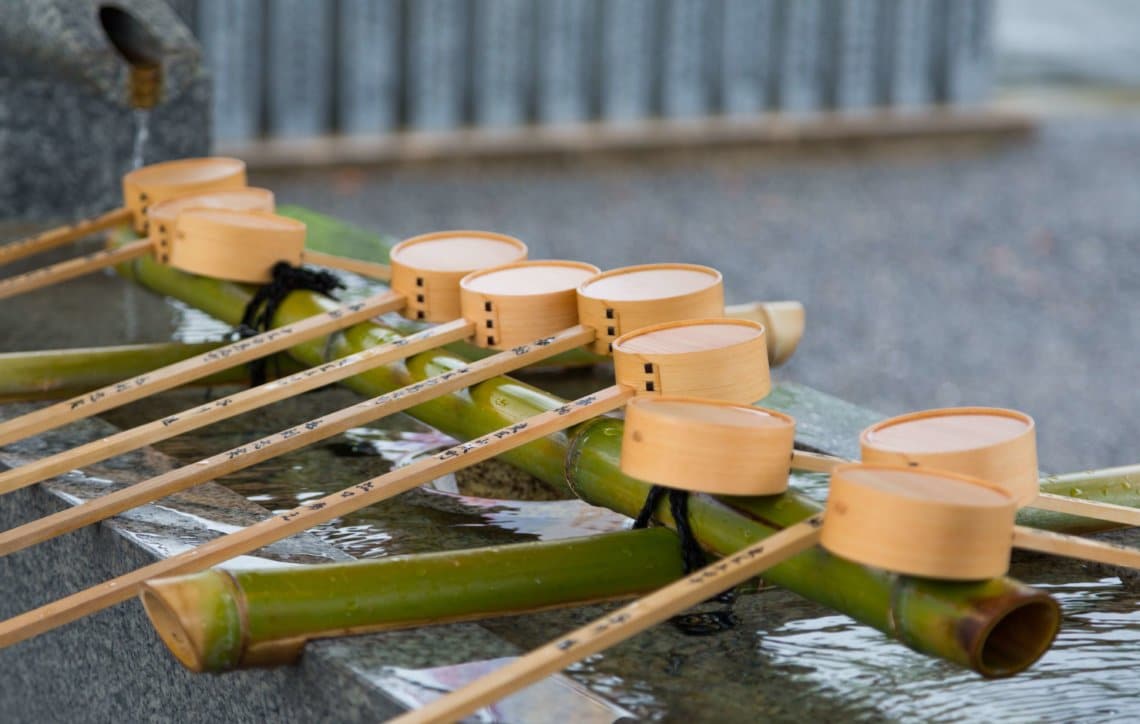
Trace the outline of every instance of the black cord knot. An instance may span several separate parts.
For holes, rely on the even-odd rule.
[[[259,288],[244,309],[241,321],[234,331],[241,338],[254,336],[270,329],[274,317],[280,305],[288,294],[296,290],[313,291],[336,300],[333,291],[344,288],[343,283],[334,275],[326,271],[320,271],[291,266],[288,262],[282,261],[273,265],[271,281]],[[250,380],[251,386],[262,385],[267,379],[267,359],[263,357],[249,362]]]

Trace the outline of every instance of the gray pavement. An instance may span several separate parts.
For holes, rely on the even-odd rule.
[[[793,362],[777,373],[889,414],[943,405],[996,405],[1023,409],[1038,419],[1041,468],[1057,472],[1138,462],[1140,305],[1140,114],[1047,121],[1035,137],[1023,139],[904,142],[791,149],[707,149],[653,154],[258,174],[252,180],[275,188],[280,202],[301,204],[400,236],[462,226],[516,234],[531,246],[533,258],[579,258],[606,267],[657,261],[690,261],[723,269],[730,301],[797,298],[808,306],[808,332]]]

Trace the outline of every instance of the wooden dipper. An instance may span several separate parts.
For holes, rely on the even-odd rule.
[[[1040,493],[1034,422],[1030,416],[1014,410],[983,407],[962,407],[921,411],[888,419],[867,428],[860,436],[862,461],[869,464],[920,467],[953,472],[985,480],[1006,490],[1016,501],[1019,507],[1031,507],[1116,522],[1134,526],[1140,525],[1140,510],[1121,506],[1082,500],[1064,496]]]
[[[676,489],[727,495],[775,495],[787,490],[796,424],[791,417],[783,413],[731,402],[707,400],[691,397],[660,396],[635,398],[627,404],[622,443],[620,466],[623,473],[642,480]]]
[[[520,261],[526,258],[527,246],[514,237],[490,232],[463,230],[430,233],[406,239],[391,249],[389,256],[391,267],[391,288],[409,300],[403,314],[408,318],[431,322],[449,321],[461,316],[459,284],[463,277],[474,271]]]

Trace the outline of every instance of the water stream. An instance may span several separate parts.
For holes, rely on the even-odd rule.
[[[150,110],[140,108],[133,111],[133,116],[135,128],[131,159],[131,170],[144,166],[146,146],[149,140]]]

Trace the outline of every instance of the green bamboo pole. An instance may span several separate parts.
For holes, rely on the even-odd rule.
[[[920,651],[938,655],[991,676],[1013,674],[1034,662],[1051,642],[1060,620],[1058,605],[1046,595],[1005,578],[978,584],[951,584],[900,578],[814,552],[783,565],[776,577],[784,586],[877,628]],[[503,458],[551,484],[569,480],[581,495],[627,514],[637,509],[644,497],[644,486],[621,476],[617,462],[620,422],[591,423],[575,440],[572,456],[567,436],[548,437],[517,449]],[[446,395],[408,410],[412,415],[457,438],[468,439],[564,404],[563,400],[504,376],[476,385],[465,393]],[[189,276],[141,258],[122,271],[158,292],[169,294],[228,322],[238,314],[250,292],[236,285]],[[717,552],[735,551],[775,530],[710,499],[698,498],[694,506],[694,525],[706,546]],[[403,364],[372,370],[347,381],[357,391],[371,396],[464,364],[463,360],[445,351],[431,351],[411,358]],[[330,343],[335,356],[393,339],[398,333],[371,322],[350,328]],[[310,293],[293,293],[280,308],[276,321],[277,325],[322,311],[330,302]],[[312,365],[324,360],[325,341],[317,340],[289,350],[301,362]],[[806,512],[819,508],[789,493],[777,504]]]
[[[111,384],[212,350],[225,342],[168,343],[2,353],[0,357],[0,403],[68,397]],[[249,378],[244,367],[237,367],[211,376],[195,383],[201,385],[236,384],[244,382]]]
[[[683,575],[676,536],[663,529],[618,532],[556,542],[530,543],[339,564],[235,571],[213,570],[147,582],[141,596],[155,629],[178,659],[193,671],[217,672],[243,667],[280,665],[295,662],[309,639],[354,634],[528,612],[634,596],[663,586]]]

